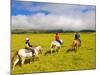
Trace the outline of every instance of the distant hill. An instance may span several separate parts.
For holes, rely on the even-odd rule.
[[[69,30],[64,31],[62,30],[40,30],[28,29],[27,30],[23,29],[14,29],[10,32],[13,34],[17,34],[30,33],[54,33],[58,32],[62,33],[71,32],[75,32],[77,31]],[[96,30],[81,30],[78,32],[96,32]]]

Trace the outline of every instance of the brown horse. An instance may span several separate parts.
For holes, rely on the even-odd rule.
[[[72,44],[72,49],[76,51],[78,50],[78,49],[81,45],[81,41],[79,40],[74,40]]]

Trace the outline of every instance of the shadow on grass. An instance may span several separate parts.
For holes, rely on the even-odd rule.
[[[74,49],[67,49],[66,51],[67,53],[72,52],[76,52],[76,50]]]
[[[31,59],[26,59],[24,63],[25,64],[30,64],[31,60]],[[21,63],[21,59],[16,65],[17,66],[18,64],[21,68],[22,67]],[[34,60],[32,60],[32,61],[33,61]]]
[[[49,50],[45,52],[44,55],[44,56],[52,54],[51,53],[51,51]],[[53,55],[56,51],[52,51]]]

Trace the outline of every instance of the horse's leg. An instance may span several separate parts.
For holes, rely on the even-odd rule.
[[[77,43],[75,47],[75,52],[77,52],[78,48],[78,47]]]
[[[56,50],[57,54],[59,51],[60,47],[57,47]]]
[[[58,47],[55,47],[55,52],[58,52]]]
[[[72,46],[71,50],[76,52],[76,44],[73,43]]]
[[[78,45],[76,45],[76,52],[78,49]]]
[[[72,46],[72,50],[75,50],[75,41],[73,41]]]
[[[42,50],[40,50],[40,54],[42,54]]]
[[[79,47],[77,44],[77,49],[78,51]]]
[[[21,66],[24,64],[25,58],[23,57],[21,62]]]
[[[51,50],[51,54],[52,56],[53,49],[52,47],[51,49],[50,52]]]
[[[15,67],[19,60],[18,56],[13,65],[13,71]]]
[[[72,44],[72,50],[75,50],[75,44]]]
[[[77,49],[76,51],[77,47],[76,41],[74,41],[73,44],[73,49],[76,53]]]
[[[37,50],[35,53],[35,56],[38,61],[39,59],[39,55],[37,54],[39,54]]]

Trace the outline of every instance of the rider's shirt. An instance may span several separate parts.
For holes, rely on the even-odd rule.
[[[55,40],[59,41],[57,40],[59,40],[59,36],[57,34],[55,37]]]
[[[58,34],[57,36],[56,34],[55,39],[55,40],[61,44],[61,42]]]
[[[80,39],[80,34],[78,33],[79,34],[75,34],[75,39]]]
[[[31,46],[32,48],[32,46],[29,41],[26,41],[25,43],[25,47],[26,49],[30,49]]]

